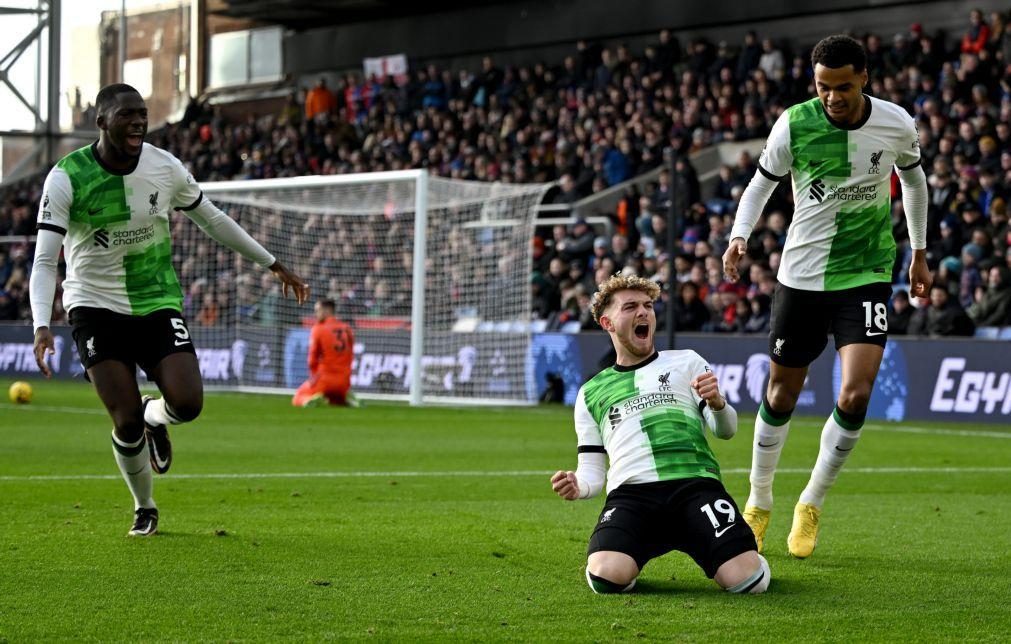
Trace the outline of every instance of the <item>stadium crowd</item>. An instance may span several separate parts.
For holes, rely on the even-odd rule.
[[[181,121],[150,133],[147,140],[187,162],[198,181],[244,179],[418,168],[449,178],[520,183],[558,181],[549,198],[556,203],[571,203],[661,165],[667,146],[678,156],[674,177],[666,171],[642,192],[631,187],[610,217],[614,223],[609,237],[579,218],[570,226],[545,227],[533,241],[533,317],[549,328],[593,327],[588,304],[597,284],[616,271],[632,272],[666,284],[672,254],[677,297],[658,302],[660,324],[665,307],[673,305],[678,330],[760,334],[768,331],[771,296],[793,204],[788,184],[778,188],[753,234],[738,285],[723,280],[721,259],[739,198],[757,165],[745,152],[734,166],[721,167],[714,189],[703,191],[689,159],[692,153],[719,142],[763,139],[784,108],[814,96],[808,52],[800,43],[779,42],[750,33],[736,46],[699,37],[683,46],[666,29],[642,52],[581,41],[562,62],[501,69],[487,56],[478,70],[415,69],[404,82],[366,80],[349,73],[333,91],[322,80],[290,97],[280,112],[229,123],[218,110],[195,102]],[[1011,23],[1005,14],[972,12],[964,35],[929,34],[917,23],[886,41],[876,34],[864,34],[871,80],[866,92],[905,107],[918,121],[923,166],[929,181],[928,261],[936,280],[928,302],[911,302],[904,289],[910,253],[897,181],[893,175],[893,227],[899,246],[889,327],[891,334],[971,335],[976,327],[1011,325],[1011,235],[1006,204],[1011,192]],[[230,268],[224,280],[212,247],[176,247],[187,292],[187,313],[195,324],[214,325],[245,315],[268,325],[279,299],[272,284]],[[333,284],[319,271],[315,292],[344,298],[357,291],[356,313],[402,315],[409,301],[402,246],[410,247],[408,230],[387,258],[363,257],[362,283],[350,288]],[[32,250],[26,243],[0,245],[0,319],[30,319],[26,288]],[[0,208],[0,235],[31,235],[41,194],[41,177],[3,190]],[[358,235],[325,236],[297,253],[308,260],[341,255]],[[684,200],[676,247],[666,247],[666,215],[673,190]],[[408,299],[386,303],[391,291]]]

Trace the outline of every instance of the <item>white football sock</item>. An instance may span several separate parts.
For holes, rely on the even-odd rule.
[[[179,424],[184,421],[175,416],[171,409],[162,397],[153,399],[145,406],[144,415],[144,421],[149,425],[153,426],[175,424]]]
[[[135,510],[139,508],[155,508],[156,506],[152,497],[153,487],[153,475],[149,459],[149,454],[145,438],[142,434],[139,440],[134,443],[124,443],[113,434],[112,439],[115,459],[126,483],[135,501]]]
[[[813,505],[821,509],[826,493],[833,484],[861,434],[862,419],[858,423],[850,423],[840,417],[838,407],[826,421],[822,434],[819,455],[809,481],[800,497],[800,502]]]
[[[764,510],[771,510],[773,503],[772,485],[776,468],[789,431],[790,421],[790,414],[770,414],[764,401],[756,418],[753,445],[753,455],[750,476],[751,489],[746,505],[760,508]]]

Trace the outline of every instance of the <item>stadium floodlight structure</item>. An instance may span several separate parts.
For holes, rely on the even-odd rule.
[[[452,180],[431,176],[424,170],[400,171],[204,183],[204,193],[282,261],[310,283],[312,300],[324,297],[336,300],[338,316],[350,322],[355,332],[355,360],[351,387],[362,397],[459,404],[519,404],[533,401],[530,365],[531,245],[536,213],[548,184],[510,184]],[[213,243],[186,217],[173,218],[173,257],[185,293],[184,310],[196,339],[204,378],[209,386],[258,391],[291,391],[307,377],[308,334],[313,318],[311,302],[300,307],[280,294],[280,284],[273,276]]]

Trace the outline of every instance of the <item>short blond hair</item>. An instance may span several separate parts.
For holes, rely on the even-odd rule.
[[[591,304],[591,312],[595,321],[599,324],[600,318],[612,302],[615,293],[625,290],[632,290],[645,293],[653,303],[660,297],[660,288],[655,282],[635,275],[627,276],[620,274],[615,274],[600,284],[598,290],[593,296]]]

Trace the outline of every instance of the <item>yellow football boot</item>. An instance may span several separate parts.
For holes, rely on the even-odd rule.
[[[765,534],[769,523],[771,511],[762,509],[755,506],[746,506],[743,513],[745,521],[752,530],[754,534],[757,544],[757,551],[762,554],[763,551]]]
[[[787,542],[789,554],[797,558],[807,558],[812,554],[817,544],[819,521],[821,510],[812,504],[799,503],[795,506],[793,524]]]

